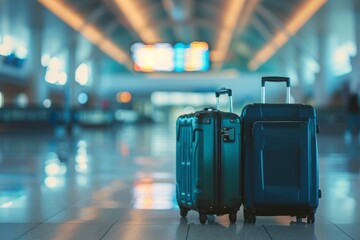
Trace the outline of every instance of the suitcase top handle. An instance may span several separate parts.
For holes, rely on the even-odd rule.
[[[219,100],[220,95],[227,94],[229,97],[229,112],[233,112],[233,106],[232,91],[231,89],[223,88],[220,89],[215,92],[216,98],[216,109],[218,110],[220,109],[220,105]]]
[[[228,96],[232,96],[232,90],[230,89],[222,88],[218,90],[215,92],[216,97],[218,97],[223,94],[228,94]]]
[[[285,82],[286,84],[287,89],[286,94],[286,103],[290,104],[290,78],[286,77],[282,77],[272,76],[270,77],[262,77],[261,95],[261,103],[265,104],[265,82]]]
[[[276,77],[273,76],[269,77],[262,77],[262,87],[265,87],[265,82],[286,82],[286,86],[289,87],[290,87],[290,78],[286,77]]]

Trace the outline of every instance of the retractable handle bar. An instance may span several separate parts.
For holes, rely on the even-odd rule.
[[[220,95],[227,94],[229,97],[229,112],[233,112],[233,105],[232,90],[230,89],[224,88],[222,88],[220,89],[215,92],[216,98],[216,109],[220,110],[220,106],[219,99]]]
[[[265,103],[265,82],[285,82],[286,84],[287,89],[286,94],[286,103],[290,104],[290,78],[286,77],[282,77],[272,76],[270,77],[262,77],[261,95],[261,103]]]

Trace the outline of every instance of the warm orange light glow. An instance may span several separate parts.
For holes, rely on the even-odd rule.
[[[139,65],[135,63],[134,66],[133,66],[135,71],[141,71],[141,69]]]
[[[151,177],[145,177],[141,179],[138,181],[142,183],[140,184],[153,183],[154,181],[155,180]]]
[[[210,53],[210,60],[214,62],[219,61],[220,58],[221,60],[221,53],[222,55],[221,51],[212,50]]]
[[[228,2],[226,9],[223,11],[224,19],[224,20],[222,24],[222,28],[219,33],[218,36],[214,50],[215,50],[216,54],[212,54],[212,58],[211,56],[212,61],[220,62],[224,61],[226,56],[232,39],[233,33],[244,5],[245,1],[246,0],[233,0],[229,1],[225,1]]]
[[[302,26],[328,1],[326,0],[306,0],[290,18],[288,22],[285,25],[283,30],[276,33],[274,37],[259,51],[257,53],[254,58],[250,61],[248,66],[251,70],[255,71],[263,64],[271,58],[279,49],[285,45],[291,36],[295,35]]]
[[[120,152],[121,156],[124,156],[125,157],[129,155],[130,154],[130,150],[128,145],[126,144],[128,143],[120,143]]]
[[[85,21],[86,20],[82,17],[72,9],[65,3],[63,1],[55,0],[37,0],[62,20],[76,30],[78,30],[84,25]]]
[[[195,47],[205,49],[207,50],[208,48],[208,44],[206,42],[202,42],[196,41],[194,43],[193,41],[190,45],[191,47]]]
[[[218,45],[215,49],[216,54],[212,56],[212,61],[217,62],[223,62],[225,59],[227,52],[227,50],[231,42],[232,38],[232,32],[225,29],[222,29],[220,33],[218,39],[217,38]]]
[[[81,31],[82,35],[94,44],[96,45],[99,44],[104,36],[95,26],[91,25],[86,25]]]
[[[116,97],[117,101],[121,103],[126,103],[130,102],[132,97],[130,93],[128,92],[119,92]]]
[[[86,19],[64,2],[65,1],[56,0],[37,0],[54,14],[71,27],[82,34],[85,38],[95,45],[97,45],[102,51],[121,64],[123,64],[130,69],[131,69],[130,59],[129,58],[125,51],[120,48],[108,38],[106,37],[104,33],[95,26],[91,24],[86,24]]]
[[[117,47],[115,43],[108,39],[103,39],[100,45],[99,46],[100,49],[106,53],[115,60],[121,63],[127,64],[126,66],[130,69],[129,67],[131,66],[131,62],[127,54],[121,49]]]
[[[208,44],[205,42],[193,42],[190,44],[190,48],[186,49],[185,52],[185,71],[195,71],[203,68],[204,62],[203,60],[204,54],[208,49]]]
[[[157,34],[155,30],[151,27],[149,19],[146,18],[147,14],[143,11],[141,10],[145,7],[141,6],[138,6],[138,1],[122,0],[114,0],[117,5],[119,9],[125,16],[127,20],[140,37],[145,43],[155,43],[160,41],[160,37]]]

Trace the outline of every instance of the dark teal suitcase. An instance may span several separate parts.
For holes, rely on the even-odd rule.
[[[229,220],[235,223],[237,216],[237,212],[241,205],[241,189],[240,174],[241,170],[240,157],[241,138],[240,131],[240,117],[232,112],[232,93],[230,89],[222,89],[216,92],[217,102],[217,109],[209,108],[189,114],[178,117],[176,125],[176,194],[181,216],[185,218],[189,210],[195,210],[199,212],[200,223],[204,224],[207,219],[207,215],[218,215],[229,214]],[[229,95],[230,112],[225,112],[219,111],[219,96],[225,93]]]
[[[316,114],[315,110],[312,106],[300,104],[290,104],[290,78],[274,77],[264,77],[262,83],[261,104],[251,104],[244,107],[241,116],[242,120],[243,142],[242,151],[243,177],[243,198],[244,218],[246,222],[255,223],[257,215],[270,216],[283,215],[296,216],[298,221],[307,216],[307,223],[314,223],[316,211],[321,193],[319,189],[318,170],[318,158]],[[287,104],[265,104],[265,81],[278,82],[287,82]]]

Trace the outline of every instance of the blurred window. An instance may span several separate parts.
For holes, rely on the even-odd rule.
[[[335,75],[338,76],[346,74],[352,71],[352,68],[350,58],[356,54],[356,47],[354,43],[350,42],[344,44],[339,47],[334,51],[333,62],[333,67]]]

